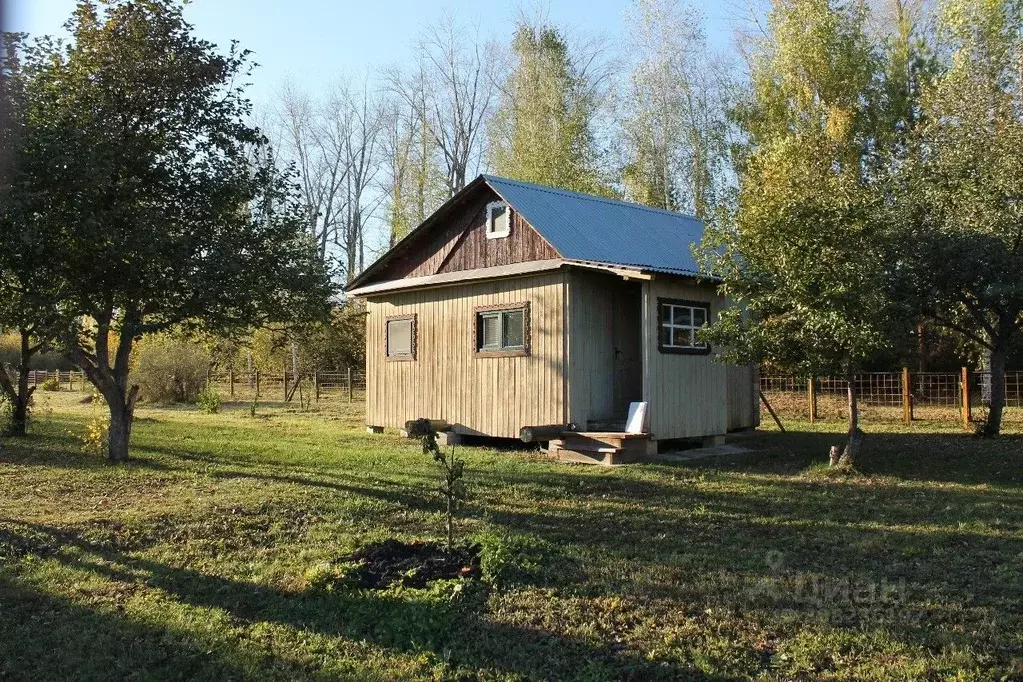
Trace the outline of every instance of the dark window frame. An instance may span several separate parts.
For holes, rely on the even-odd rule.
[[[417,360],[417,343],[418,339],[417,326],[417,314],[408,314],[410,315],[389,316],[385,318],[385,357],[387,361],[405,362]],[[392,355],[389,353],[390,347],[389,343],[390,327],[390,322],[410,321],[411,325],[410,354]]]
[[[507,304],[499,304],[475,307],[473,311],[473,348],[475,357],[480,358],[507,357],[523,357],[531,355],[531,317],[530,302],[522,302]],[[514,312],[522,312],[523,320],[523,346],[497,349],[485,349],[481,348],[482,336],[482,321],[485,314],[492,313],[512,313]]]
[[[711,322],[711,306],[710,302],[684,299],[662,298],[658,297],[657,302],[657,323],[656,334],[658,350],[664,354],[697,355],[707,355],[711,353],[711,344],[704,342],[704,346],[684,346],[664,345],[662,337],[662,330],[666,321],[665,314],[665,306],[678,306],[703,310],[705,314],[705,326]]]

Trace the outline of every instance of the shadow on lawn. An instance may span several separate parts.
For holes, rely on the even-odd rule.
[[[74,679],[132,679],[165,668],[164,678],[172,679],[240,679],[273,667],[274,662],[262,657],[253,657],[238,649],[225,650],[214,642],[198,641],[173,630],[155,627],[127,619],[115,612],[93,609],[29,588],[4,575],[0,575],[0,668],[0,678],[7,680]]]
[[[857,470],[872,476],[889,476],[909,481],[936,482],[1022,487],[1023,481],[1023,434],[1007,434],[994,439],[984,439],[965,433],[917,433],[867,432]],[[762,433],[743,440],[740,444],[757,450],[751,454],[694,460],[678,465],[682,468],[700,468],[749,473],[796,474],[810,466],[827,464],[829,446],[844,443],[844,437],[842,433],[790,432],[784,433]]]
[[[48,526],[3,520],[22,529],[18,532],[0,530],[0,544],[14,545],[123,584],[156,588],[172,594],[178,600],[196,607],[220,609],[242,623],[273,622],[299,630],[369,642],[399,651],[413,652],[426,647],[456,665],[522,675],[528,678],[574,679],[584,670],[602,679],[637,680],[668,679],[724,679],[666,662],[655,663],[611,643],[599,644],[579,638],[493,622],[484,616],[485,594],[475,593],[457,602],[442,599],[405,599],[401,592],[376,594],[366,591],[348,593],[288,592],[262,585],[205,574],[127,555],[118,551],[94,546],[77,534]],[[92,627],[77,630],[74,641],[81,644],[80,661],[94,665],[90,648],[97,629],[108,639],[125,638],[119,646],[134,648],[134,638],[142,628],[77,607],[64,605],[60,608],[76,621],[92,621]],[[39,596],[10,582],[0,582],[0,596],[11,614],[30,611]],[[178,656],[190,655],[169,645],[155,666],[172,668],[174,677],[179,674]],[[35,660],[30,662],[37,676],[56,677],[62,670],[48,668],[47,660]],[[194,673],[206,676],[212,671],[184,669],[181,676],[187,678]],[[143,650],[146,658],[158,658]],[[192,643],[193,648],[210,644]]]

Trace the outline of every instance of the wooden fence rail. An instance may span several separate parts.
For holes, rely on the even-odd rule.
[[[249,402],[255,400],[288,402],[300,396],[305,400],[317,402],[331,400],[351,403],[365,401],[366,379],[364,370],[347,369],[342,371],[314,372],[300,374],[297,383],[293,372],[208,372],[207,382],[218,391],[224,399]],[[81,391],[86,392],[93,389],[81,371],[32,371],[28,374],[29,385],[39,390]]]
[[[868,419],[879,421],[902,421],[907,424],[915,420],[961,420],[966,428],[971,428],[977,410],[990,404],[990,372],[973,372],[965,368],[958,372],[911,372],[907,367],[898,372],[872,372],[856,374],[854,380],[860,405]],[[804,377],[764,374],[760,378],[760,390],[781,417],[814,420],[845,417],[848,380],[828,377]],[[1009,371],[1006,376],[1005,406],[1013,410],[1009,419],[1023,419],[1023,414],[1016,414],[1014,410],[1023,407],[1023,371]]]

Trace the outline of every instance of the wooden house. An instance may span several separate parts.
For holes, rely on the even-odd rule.
[[[714,281],[700,277],[692,247],[701,240],[704,225],[695,218],[639,205],[484,175],[473,181],[350,283],[348,293],[367,300],[367,423],[371,430],[400,427],[419,416],[444,421],[454,433],[516,439],[525,427],[535,440],[551,441],[551,449],[569,458],[608,463],[655,451],[657,440],[719,439],[725,432],[755,426],[759,421],[755,369],[716,363],[713,350],[696,333],[727,304]],[[631,402],[646,402],[647,419],[641,435],[622,433]]]

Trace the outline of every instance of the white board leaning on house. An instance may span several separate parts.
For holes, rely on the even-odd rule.
[[[647,402],[631,402],[629,408],[628,417],[626,423],[626,433],[633,434],[646,433]]]

